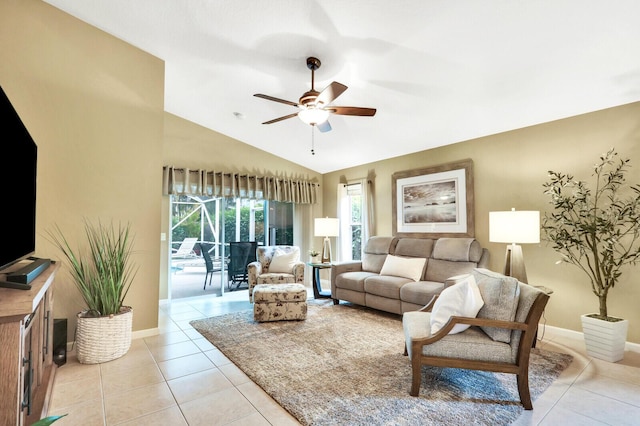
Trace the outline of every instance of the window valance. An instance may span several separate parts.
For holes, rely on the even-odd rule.
[[[261,199],[302,204],[317,204],[317,195],[319,184],[310,181],[283,177],[267,176],[254,176],[247,174],[205,170],[200,169],[194,170],[186,168],[178,168],[171,166],[163,166],[163,195],[194,195],[216,197],[245,198],[252,199]]]

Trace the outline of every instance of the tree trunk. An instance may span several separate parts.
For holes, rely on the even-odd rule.
[[[608,317],[607,312],[607,296],[608,295],[604,294],[600,296],[599,297],[599,307],[600,315],[604,318]]]

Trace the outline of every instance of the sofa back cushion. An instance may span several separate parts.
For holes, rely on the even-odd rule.
[[[471,273],[478,265],[478,261],[481,259],[483,250],[479,242],[473,238],[440,238],[435,241],[432,254],[429,260],[425,274],[425,280],[429,281],[444,282],[452,276]]]
[[[426,272],[430,256],[432,255],[433,247],[436,240],[428,238],[395,238],[395,244],[392,244],[392,251],[395,256],[409,257],[424,258],[426,259],[424,268],[420,280],[426,280]]]
[[[435,243],[432,257],[436,259],[452,261],[473,262],[477,263],[480,259],[482,255],[482,248],[479,242],[473,238],[440,238]]]
[[[447,279],[457,275],[461,275],[471,273],[476,268],[477,264],[473,262],[450,261],[431,258],[428,262],[425,274],[425,281],[445,282]]]
[[[393,237],[378,236],[374,236],[369,238],[363,251],[362,266],[362,270],[368,272],[379,273],[387,257]]]

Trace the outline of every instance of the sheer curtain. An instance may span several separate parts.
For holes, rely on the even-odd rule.
[[[360,224],[361,228],[360,239],[360,243],[361,249],[371,235],[375,235],[374,206],[372,182],[370,179],[364,178],[349,181],[348,183],[342,183],[338,184],[337,192],[338,200],[338,217],[340,220],[340,235],[338,238],[338,259],[344,261],[353,259],[352,250],[353,245],[352,236],[352,222],[353,214],[352,195],[360,195],[360,205],[356,207],[360,210]]]

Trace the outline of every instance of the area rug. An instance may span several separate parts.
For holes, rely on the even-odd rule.
[[[252,311],[244,311],[190,322],[192,326],[221,351],[253,381],[260,386],[303,425],[485,425],[506,425],[511,423],[524,411],[519,401],[515,375],[448,368],[424,367],[419,397],[410,397],[411,373],[409,358],[403,355],[404,345],[401,317],[349,304],[334,305],[329,301],[310,301],[306,321],[254,322]],[[534,348],[531,354],[529,376],[531,395],[535,407],[535,400],[571,362],[572,356]]]

